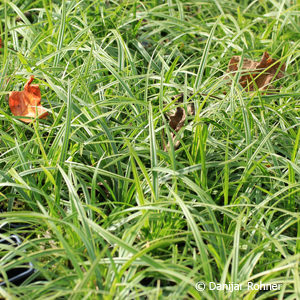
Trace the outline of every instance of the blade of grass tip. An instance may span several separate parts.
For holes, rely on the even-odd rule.
[[[60,29],[59,31],[57,43],[57,50],[58,52],[55,57],[54,62],[54,67],[57,67],[60,57],[60,51],[62,47],[64,38],[65,27],[66,21],[66,1],[62,1],[61,12],[61,20],[59,29]]]
[[[200,254],[202,263],[203,263],[203,270],[205,274],[205,278],[210,282],[214,282],[213,277],[206,248],[205,249],[205,244],[202,238],[202,236],[194,219],[188,208],[185,204],[183,200],[169,187],[168,188],[169,190],[176,200],[183,212],[186,218],[187,223],[191,229],[192,232],[195,239],[196,244]]]
[[[206,66],[207,59],[211,44],[212,39],[214,35],[215,30],[219,22],[219,18],[218,18],[210,32],[209,36],[206,43],[200,62],[196,78],[194,86],[194,93],[196,93],[199,89],[202,82],[203,74],[204,74],[204,70]],[[198,111],[198,107],[196,104],[195,109],[196,113]]]
[[[158,180],[158,176],[157,172],[152,169],[157,166],[157,162],[156,143],[154,127],[153,115],[152,106],[150,102],[149,104],[149,121],[150,141],[150,151],[151,159],[152,177],[153,187],[154,191],[155,199],[158,199],[158,184],[159,186]]]
[[[201,185],[202,189],[206,189],[206,182],[205,184],[206,178],[206,169],[205,150],[206,146],[207,134],[205,134],[205,129],[203,128],[207,125],[200,123],[200,116],[199,118],[199,124],[197,124],[195,132],[193,135],[193,139],[192,146],[191,155],[193,159],[194,164],[200,164],[204,163],[201,165],[201,169],[197,172],[197,184]]]
[[[71,125],[72,109],[72,102],[71,91],[70,82],[68,82],[67,101],[67,107],[66,118],[64,128],[64,135],[62,136],[63,140],[63,143],[60,155],[59,165],[63,165],[65,161],[67,154],[69,142],[70,129]],[[61,172],[58,172],[56,178],[57,188],[55,192],[55,201],[58,205],[60,201],[60,193],[62,177],[61,176]]]

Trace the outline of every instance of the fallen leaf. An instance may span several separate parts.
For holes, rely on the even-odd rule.
[[[186,117],[185,109],[179,106],[175,109],[177,110],[171,114],[168,115],[169,120],[169,124],[172,129],[177,132],[183,127]],[[188,103],[187,106],[187,111],[188,115],[193,115],[195,114],[194,105],[193,103]],[[183,94],[179,94],[177,95],[172,97],[173,102],[176,98],[178,104],[183,103],[184,96]]]
[[[260,90],[276,91],[275,89],[271,84],[273,80],[282,78],[284,76],[284,72],[286,68],[285,64],[280,65],[280,61],[271,58],[267,52],[264,52],[261,61],[257,62],[249,59],[244,59],[242,63],[241,70],[241,74],[239,82],[243,88],[247,88],[248,91],[254,91],[256,87]],[[229,62],[227,72],[230,72],[234,76],[237,70],[241,60],[241,56],[233,56]]]
[[[178,132],[184,125],[186,118],[186,113],[184,108],[179,106],[177,106],[176,110],[171,113],[168,114],[167,117],[169,121],[169,126],[176,132]],[[189,115],[194,115],[195,111],[194,110],[194,104],[190,102],[187,106],[187,111]],[[184,96],[183,94],[179,94],[177,95],[172,97],[173,102],[176,98],[178,104],[183,103]],[[179,140],[175,142],[174,147],[176,150],[179,146],[180,142]],[[171,135],[173,142],[175,141],[176,135],[173,131]],[[170,145],[169,142],[168,144],[164,146],[164,151],[167,151]]]
[[[177,107],[175,113],[168,116],[169,118],[169,124],[172,129],[176,132],[177,132],[183,127],[186,117],[185,110],[181,107]]]
[[[45,108],[40,104],[41,98],[41,94],[40,90],[39,85],[35,84],[31,84],[34,79],[34,76],[31,76],[27,82],[24,87],[24,91],[14,91],[9,94],[9,106],[13,115],[18,116],[27,117],[31,117],[29,118],[20,118],[21,121],[29,123],[33,120],[31,118],[36,118],[37,115],[39,119],[40,118],[45,118],[48,114]]]

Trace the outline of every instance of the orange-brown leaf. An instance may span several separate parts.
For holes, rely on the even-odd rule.
[[[280,66],[280,62],[276,60],[271,58],[267,52],[264,52],[261,61],[257,62],[249,59],[244,59],[242,63],[241,70],[241,75],[239,81],[243,88],[248,88],[246,89],[250,91],[254,91],[256,87],[261,90],[268,90],[270,91],[275,89],[271,84],[273,80],[282,78],[286,67],[285,63]],[[234,75],[238,69],[239,63],[240,65],[241,56],[233,56],[229,62],[227,72],[230,72]]]
[[[38,117],[39,118],[45,118],[48,114],[45,108],[40,104],[41,98],[41,94],[40,90],[39,85],[35,84],[31,84],[34,79],[32,75],[25,85],[23,91],[14,91],[9,94],[9,106],[13,115],[18,116],[34,118]],[[20,118],[21,121],[28,123],[32,122],[32,119],[26,118]]]

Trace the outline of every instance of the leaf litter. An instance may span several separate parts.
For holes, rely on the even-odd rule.
[[[266,91],[269,93],[278,92],[272,84],[272,82],[283,77],[286,67],[286,65],[277,60],[271,58],[267,52],[264,53],[260,61],[254,61],[250,59],[245,58],[242,63],[241,70],[241,75],[239,81],[242,87],[249,91],[255,91],[257,88],[262,91]],[[241,56],[233,56],[230,60],[228,66],[227,72],[232,74],[234,76],[238,70],[241,60]]]
[[[10,92],[9,97],[9,106],[13,115],[20,117],[28,117],[26,118],[20,118],[20,120],[26,123],[31,123],[32,119],[37,117],[41,119],[45,118],[48,114],[47,110],[41,105],[41,94],[40,89],[38,84],[30,84],[34,81],[34,76],[31,76],[29,80],[26,83],[23,91],[14,91]]]
[[[260,61],[254,61],[250,59],[244,58],[241,64],[241,56],[233,56],[230,60],[228,66],[227,73],[230,73],[234,76],[238,70],[240,63],[241,65],[239,82],[246,91],[254,91],[257,89],[270,93],[279,92],[272,84],[274,81],[283,77],[286,68],[286,64],[272,58],[270,56],[267,52],[264,52]],[[182,106],[184,95],[182,93],[172,97],[173,102],[176,98],[176,103],[178,106],[171,112],[167,114],[168,124],[173,131],[171,133],[171,137],[174,144],[174,148],[177,149],[180,144],[179,140],[175,141],[177,134],[184,125],[186,121],[186,116],[187,114],[191,116],[195,115],[194,104],[189,102],[187,105],[187,112]],[[170,147],[170,141],[166,146],[163,141],[164,151],[168,151]],[[211,95],[210,96],[215,99],[220,99],[219,97]],[[207,96],[207,94],[203,94],[201,95]]]
[[[181,106],[180,106],[183,102],[184,98],[184,94],[182,93],[172,97],[173,102],[176,98],[176,104],[179,104],[178,105],[175,110],[174,110],[167,114],[167,118],[169,121],[169,125],[173,130],[171,133],[172,140],[174,144],[174,148],[176,149],[180,146],[180,142],[178,139],[175,143],[176,135],[176,133],[178,133],[180,129],[184,126],[186,119],[186,113],[185,109]],[[194,104],[192,103],[188,103],[187,107],[187,111],[188,115],[194,115],[195,111],[194,110]],[[164,151],[168,151],[168,150],[170,146],[170,142],[166,145],[164,145]]]

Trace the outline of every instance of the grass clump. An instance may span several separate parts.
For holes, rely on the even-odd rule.
[[[20,286],[9,284],[0,290],[1,296],[12,299],[164,299],[296,299],[300,297],[298,268],[300,256],[299,170],[299,6],[293,1],[145,1],[15,1],[0,3],[1,39],[0,170],[0,190],[1,224],[27,224],[19,229],[11,228],[10,232],[22,236],[18,262],[32,262],[37,271]],[[229,84],[225,79],[228,61],[234,54],[257,60],[265,50],[288,66],[284,78],[274,83],[281,92],[269,95],[260,92],[246,93],[238,83],[238,73]],[[43,105],[50,111],[47,119],[25,124],[10,114],[6,98],[10,91],[21,90],[30,75],[34,75],[41,88]],[[188,102],[195,104],[195,116],[188,116],[183,127],[172,137],[167,114],[179,104],[171,97],[183,92],[183,106],[186,110]],[[208,289],[209,282],[242,284],[242,288],[235,291]],[[281,284],[278,290],[247,290],[247,282]],[[0,259],[1,270],[5,271],[17,263],[4,256]],[[198,292],[195,287],[196,282],[204,282],[207,289]],[[164,152],[164,145],[169,144],[168,150]]]

